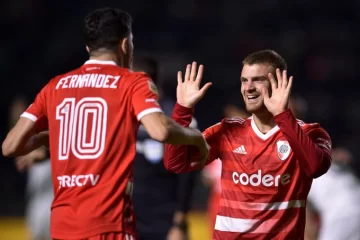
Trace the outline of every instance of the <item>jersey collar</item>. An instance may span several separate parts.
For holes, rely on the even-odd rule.
[[[277,124],[275,127],[274,127],[269,131],[265,134],[260,131],[256,125],[252,117],[251,118],[251,126],[254,132],[257,136],[263,140],[267,140],[268,139],[272,136],[280,129]]]
[[[85,65],[88,64],[95,64],[108,65],[112,65],[116,66],[117,64],[113,61],[109,61],[101,60],[89,59],[91,60],[87,60],[85,63]]]

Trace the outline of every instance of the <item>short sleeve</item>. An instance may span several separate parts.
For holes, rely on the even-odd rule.
[[[27,118],[35,122],[39,119],[43,117],[46,117],[46,90],[48,85],[46,85],[37,95],[34,102],[29,106],[21,116],[22,117]]]
[[[135,82],[132,93],[132,103],[134,112],[138,120],[140,121],[145,115],[156,112],[162,112],[162,110],[158,102],[158,93],[156,85],[153,82],[150,78],[146,77],[141,77],[140,79],[136,80],[136,84]]]

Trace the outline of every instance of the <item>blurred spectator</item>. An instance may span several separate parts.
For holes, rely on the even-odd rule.
[[[134,184],[133,201],[137,224],[137,229],[140,240],[166,239],[171,240],[184,240],[188,238],[187,214],[191,203],[195,180],[196,172],[188,173],[179,175],[168,172],[165,168],[162,161],[164,148],[163,144],[151,139],[143,126],[140,126],[136,145],[137,153],[134,164]],[[162,90],[158,75],[158,63],[153,57],[140,57],[135,59],[133,66],[133,70],[145,72],[149,75],[157,85],[159,94],[159,102],[165,114],[170,116],[175,103],[169,98],[165,94]],[[196,122],[194,118],[190,127],[196,127]]]
[[[307,218],[306,229],[306,240],[356,240],[360,239],[360,182],[353,172],[349,165],[352,161],[352,154],[345,148],[339,147],[332,150],[333,161],[332,165],[327,173],[319,178],[314,180],[308,198],[308,210],[310,214]],[[320,223],[319,224],[315,215],[318,215]]]
[[[51,205],[53,198],[53,194],[51,174],[51,166],[49,157],[46,148],[40,148],[26,155],[15,159],[16,167],[21,172],[28,170],[27,187],[26,191],[28,200],[27,203],[25,216],[26,218],[26,224],[29,240],[47,240],[51,239],[50,234],[50,219]],[[21,97],[17,97],[13,102],[10,109],[10,128],[15,124],[19,117],[25,110],[28,106],[25,99]]]

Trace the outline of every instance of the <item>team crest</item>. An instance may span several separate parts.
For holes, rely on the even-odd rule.
[[[277,154],[280,160],[284,161],[285,160],[288,158],[291,152],[291,148],[288,142],[289,141],[284,141],[280,140],[276,142]]]
[[[150,90],[151,91],[156,94],[158,95],[158,91],[156,86],[152,81],[148,81],[148,86]]]

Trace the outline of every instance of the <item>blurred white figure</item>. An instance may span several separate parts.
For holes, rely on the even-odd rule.
[[[347,165],[350,163],[352,158],[350,152],[343,148],[338,148],[333,150],[333,163],[328,172],[319,178],[314,180],[308,197],[308,202],[314,209],[309,208],[309,212],[314,211],[320,216],[320,228],[318,233],[315,232],[314,226],[316,226],[316,223],[312,217],[307,218],[306,230],[307,234],[307,240],[311,240],[315,239],[322,240],[360,240],[360,184],[359,180],[352,172]]]
[[[29,168],[28,173],[27,193],[28,199],[28,203],[26,209],[26,221],[27,227],[30,233],[30,240],[47,240],[51,239],[50,234],[50,223],[51,205],[53,198],[53,194],[51,174],[51,167],[50,160],[47,160],[40,162],[35,163],[34,165]]]

